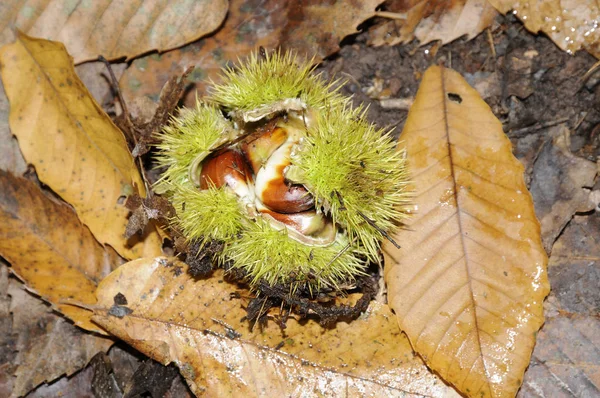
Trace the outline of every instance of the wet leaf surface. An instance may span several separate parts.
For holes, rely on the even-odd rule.
[[[386,3],[387,9],[403,19],[390,20],[378,25],[371,30],[370,44],[377,46],[384,45],[394,45],[408,42],[416,37],[422,45],[435,40],[440,40],[445,44],[465,35],[471,39],[491,25],[498,13],[486,0],[454,0],[450,1],[412,0],[393,0]]]
[[[406,149],[415,189],[414,217],[394,238],[403,245],[400,250],[384,243],[386,260],[385,277],[388,287],[388,301],[398,317],[401,329],[408,335],[414,348],[430,367],[468,396],[495,397],[514,396],[519,387],[535,341],[535,334],[543,322],[542,303],[549,290],[546,272],[546,255],[541,245],[539,224],[535,217],[532,201],[523,180],[523,167],[512,155],[510,142],[503,133],[500,123],[479,96],[457,72],[433,65],[425,74],[401,136],[401,147]]]
[[[100,54],[109,60],[124,57],[131,58],[153,50],[164,51],[181,46],[217,29],[225,17],[228,7],[228,0],[198,1],[154,1],[144,0],[124,1],[105,0],[86,2],[67,2],[60,0],[52,0],[40,2],[24,2],[20,0],[5,0],[0,5],[0,45],[6,44],[12,41],[12,29],[17,28],[29,35],[62,42],[74,58],[76,63],[96,59]]]
[[[60,303],[64,300],[71,300],[82,304],[93,305],[97,301],[94,294],[98,282],[102,279],[121,263],[119,257],[99,245],[87,228],[82,225],[70,207],[50,199],[33,183],[22,178],[17,178],[6,172],[0,170],[0,254],[12,264],[11,270],[25,282],[30,290],[34,291],[81,327],[89,330],[103,332],[100,328],[90,322],[91,312],[75,306]]]
[[[302,55],[313,56],[318,61],[338,50],[340,41],[346,36],[357,32],[357,26],[368,18],[372,17],[381,0],[354,1],[344,0],[324,3],[317,0],[304,1],[280,0],[232,0],[229,13],[222,27],[214,34],[180,50],[160,55],[152,55],[136,60],[126,72],[120,82],[126,100],[132,100],[137,97],[145,95],[157,99],[163,85],[173,76],[178,75],[190,66],[196,67],[189,80],[195,85],[200,95],[204,92],[207,79],[216,79],[222,67],[257,50],[261,46],[270,51],[278,48],[295,50]],[[194,101],[194,95],[188,95],[189,101]]]
[[[76,209],[77,214],[100,242],[109,244],[125,257],[132,258],[147,254],[156,255],[161,253],[160,238],[153,227],[147,228],[146,235],[135,240],[126,241],[123,235],[127,221],[128,211],[118,200],[134,192],[134,186],[145,196],[144,185],[122,134],[93,99],[76,75],[70,58],[62,44],[20,35],[16,43],[3,47],[0,51],[0,71],[5,89],[10,102],[10,125],[12,133],[19,139],[20,147],[26,160],[35,166],[39,178]]]
[[[338,323],[334,329],[323,329],[315,320],[300,321],[290,318],[283,332],[275,320],[269,321],[266,327],[250,329],[250,325],[240,320],[246,315],[244,301],[234,297],[246,297],[250,294],[222,280],[220,271],[208,280],[194,280],[189,275],[185,264],[158,258],[136,260],[122,266],[103,281],[98,290],[99,307],[94,320],[117,336],[152,358],[164,364],[175,362],[195,393],[222,396],[294,396],[302,393],[316,395],[400,395],[404,393],[429,396],[456,396],[455,392],[429,371],[413,353],[407,339],[401,334],[389,309],[376,303],[359,319],[350,324]],[[118,292],[125,296],[131,313],[122,317],[112,316],[108,313]]]
[[[527,29],[534,33],[542,32],[549,36],[561,49],[572,54],[581,49],[585,49],[596,57],[600,57],[600,31],[597,27],[600,23],[600,6],[597,1],[581,0],[487,0],[501,12],[506,13],[511,10],[524,24]]]

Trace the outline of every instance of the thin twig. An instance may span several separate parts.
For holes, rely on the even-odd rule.
[[[570,118],[566,117],[542,123],[537,123],[527,127],[515,130],[510,131],[506,134],[512,138],[519,138],[529,133],[549,127],[557,125],[568,122]]]
[[[407,18],[407,14],[405,13],[398,13],[386,11],[375,11],[375,16],[389,19],[400,20],[406,20]]]
[[[408,98],[395,98],[383,99],[379,101],[380,105],[383,109],[390,109],[409,110],[414,102],[413,96]]]
[[[120,102],[127,126],[131,134],[135,149],[138,145],[136,134],[136,129],[130,117],[126,103],[122,95],[118,81],[112,69],[110,62],[104,57],[101,54],[97,59],[105,65],[109,73],[109,74],[114,91],[115,90]],[[153,192],[150,188],[143,165],[141,157],[137,157],[139,168],[145,188],[146,194],[149,198],[152,196]]]
[[[600,61],[597,61],[584,75],[579,81],[579,83],[577,89],[575,93],[579,92],[585,85],[591,76],[600,69]]]
[[[110,62],[104,57],[101,54],[97,59],[104,64],[108,70],[112,85],[115,90],[120,102],[125,119],[127,124],[130,129],[135,146],[137,144],[137,139],[135,136],[133,124],[130,117],[126,103],[122,95],[118,81],[112,69]]]

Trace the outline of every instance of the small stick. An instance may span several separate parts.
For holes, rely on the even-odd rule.
[[[390,19],[401,20],[405,20],[408,18],[407,17],[406,13],[398,13],[386,11],[375,11],[375,16]]]
[[[106,67],[109,73],[112,85],[116,92],[120,102],[125,119],[127,125],[131,134],[134,144],[134,148],[138,146],[138,143],[133,122],[131,120],[126,103],[122,95],[118,81],[112,69],[110,62],[104,57],[101,54],[98,58],[98,61],[102,62]],[[139,168],[144,182],[146,192],[148,197],[152,196],[153,192],[150,188],[143,165],[143,163],[140,157],[138,157]]]
[[[122,108],[123,112],[125,116],[126,122],[131,130],[133,140],[135,145],[137,145],[137,140],[133,131],[133,124],[130,118],[127,106],[125,101],[122,95],[118,81],[112,69],[110,62],[104,57],[101,54],[98,58],[98,61],[102,62],[106,67],[109,73],[112,85],[115,90]]]
[[[537,123],[533,125],[523,128],[508,132],[507,135],[512,138],[519,138],[531,132],[561,124],[569,121],[569,117],[564,117],[566,118],[562,118],[542,123]]]
[[[390,109],[409,110],[412,105],[414,101],[413,96],[408,98],[397,98],[383,99],[379,101],[380,105],[383,109]]]
[[[600,61],[597,61],[584,75],[579,81],[579,84],[577,89],[575,93],[579,92],[585,85],[587,81],[594,73],[600,69]]]

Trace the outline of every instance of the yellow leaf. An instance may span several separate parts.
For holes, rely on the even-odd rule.
[[[534,33],[541,31],[547,35],[563,50],[573,54],[580,49],[584,49],[600,59],[600,30],[598,26],[600,22],[600,2],[588,0],[487,0],[500,12],[505,13],[511,10],[524,24],[527,29]]]
[[[543,322],[542,303],[549,290],[546,271],[547,257],[541,245],[539,224],[535,216],[532,200],[523,180],[523,167],[512,155],[510,142],[504,134],[500,123],[485,103],[457,72],[435,66],[426,71],[401,137],[402,145],[406,150],[414,181],[415,197],[414,215],[407,227],[394,237],[403,246],[400,250],[388,244],[384,247],[389,304],[397,315],[401,329],[407,334],[414,348],[433,370],[468,396],[487,397],[513,397],[519,387],[535,341],[535,335]]]
[[[34,166],[40,179],[74,207],[79,217],[101,243],[108,243],[124,257],[129,258],[161,254],[161,242],[153,226],[148,227],[144,240],[127,242],[123,236],[127,220],[128,210],[119,203],[119,198],[133,192],[133,185],[137,186],[141,195],[145,196],[144,186],[122,133],[93,99],[75,73],[71,59],[62,44],[33,38],[20,34],[16,42],[0,49],[0,70],[5,90],[10,102],[10,125],[12,133],[17,137],[25,159]]]
[[[82,328],[103,333],[102,329],[90,322],[91,312],[82,308],[61,303],[64,300],[91,305],[96,303],[95,291],[98,282],[120,264],[118,256],[103,248],[94,238],[87,228],[80,223],[72,209],[65,205],[59,204],[45,196],[35,184],[22,178],[18,178],[0,169],[0,255],[8,260],[12,265],[11,270],[25,282],[28,288],[38,294]]]
[[[337,323],[335,328],[324,329],[315,321],[299,322],[291,316],[284,331],[275,320],[270,320],[264,328],[257,326],[250,332],[249,323],[240,321],[247,314],[239,297],[247,297],[249,293],[223,281],[221,270],[207,280],[195,280],[188,275],[186,264],[161,258],[130,261],[110,274],[98,287],[98,309],[93,319],[112,333],[145,354],[164,364],[175,362],[194,393],[210,396],[262,397],[297,396],[398,396],[406,394],[433,396],[458,396],[455,392],[427,369],[421,360],[413,354],[410,344],[398,328],[393,315],[387,307],[375,302],[361,318],[350,323]],[[127,305],[113,305],[118,292],[125,296]]]
[[[370,44],[377,46],[384,45],[394,45],[411,41],[415,36],[422,45],[438,39],[445,44],[465,35],[471,39],[491,25],[498,13],[486,0],[408,0],[393,1],[389,4],[389,8],[399,19],[387,21],[371,30]]]
[[[228,7],[228,0],[196,1],[141,0],[125,1],[106,0],[78,1],[52,0],[40,2],[34,2],[18,0],[3,0],[0,6],[0,45],[12,42],[12,30],[16,27],[29,35],[63,42],[77,63],[95,59],[101,54],[109,60],[124,57],[131,58],[153,50],[164,51],[181,46],[197,39],[211,32],[219,27],[226,15]]]

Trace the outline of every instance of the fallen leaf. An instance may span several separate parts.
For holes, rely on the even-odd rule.
[[[136,97],[146,95],[157,98],[167,80],[191,66],[196,67],[189,80],[196,84],[200,95],[204,93],[206,81],[211,78],[216,79],[223,66],[248,55],[262,46],[269,51],[278,48],[295,50],[302,55],[315,56],[315,62],[339,50],[339,43],[345,36],[356,33],[358,25],[375,14],[375,8],[383,1],[379,0],[355,1],[351,0],[342,0],[323,2],[319,0],[302,1],[282,0],[232,0],[228,17],[218,32],[181,49],[157,56],[153,55],[135,60],[119,82],[125,98],[129,103]],[[192,89],[187,98],[196,101]]]
[[[27,394],[27,398],[43,398],[54,397],[67,398],[94,397],[90,391],[94,376],[92,367],[88,367],[70,377],[64,376],[50,384],[43,384]]]
[[[530,366],[525,375],[523,386],[519,395],[523,397],[533,396],[544,397],[595,397],[600,396],[600,318],[598,314],[586,315],[569,313],[551,303],[560,293],[555,293],[554,289],[546,303],[546,322],[538,335]]]
[[[11,134],[8,121],[9,107],[8,99],[6,97],[3,86],[0,81],[0,169],[13,172],[15,174],[22,174],[26,171],[27,167],[19,148],[17,141]]]
[[[0,3],[0,46],[13,41],[12,30],[17,28],[29,35],[62,42],[66,47],[77,63],[95,59],[100,55],[110,60],[125,57],[129,59],[153,50],[164,51],[178,47],[195,40],[217,29],[225,18],[228,8],[228,0],[199,1],[156,1],[144,0],[124,1],[106,0],[86,2],[72,2],[60,0],[52,0],[41,2],[24,2],[20,0],[5,0]]]
[[[395,45],[408,42],[416,37],[422,45],[438,39],[444,44],[466,35],[469,40],[476,36],[485,29],[491,25],[498,13],[486,0],[438,0],[434,1],[428,0],[393,0],[387,4],[387,8],[398,16],[405,15],[402,19],[389,20],[372,28],[370,34],[369,44],[376,46],[387,45]]]
[[[37,186],[29,181],[0,170],[0,255],[12,263],[11,271],[28,284],[28,288],[38,294],[82,328],[103,333],[102,329],[90,322],[91,312],[76,306],[64,304],[60,300],[72,300],[83,304],[92,305],[96,303],[95,292],[97,283],[121,263],[117,255],[99,245],[87,228],[82,225],[70,207],[56,202],[45,196]]]
[[[590,189],[594,186],[595,177],[597,173],[597,167],[595,163],[571,154],[570,147],[569,130],[563,125],[554,129],[553,138],[546,141],[541,149],[533,166],[532,179],[530,189],[536,200],[536,211],[540,218],[543,243],[546,251],[550,252],[553,243],[576,212],[581,211],[590,211],[589,198]]]
[[[83,367],[99,352],[106,352],[113,343],[112,339],[83,332],[63,318],[56,315],[51,308],[25,291],[23,286],[12,279],[8,292],[12,298],[10,311],[13,315],[13,323],[12,332],[17,338],[16,348],[18,352],[14,361],[18,366],[15,371],[14,389],[11,396],[15,397],[24,395],[43,382],[50,382],[64,374],[71,375]]]
[[[401,328],[408,336],[416,352],[443,378],[454,385],[465,395],[481,397],[513,397],[518,390],[535,341],[535,335],[543,322],[542,303],[549,290],[546,272],[547,257],[541,245],[539,224],[535,217],[532,200],[523,180],[523,167],[512,155],[510,142],[502,130],[502,126],[485,103],[457,72],[433,65],[425,73],[401,136],[401,147],[406,149],[415,191],[414,217],[394,238],[401,246],[401,250],[384,243],[385,277],[388,287],[388,300],[397,317]]]
[[[600,229],[600,213],[596,212],[588,215],[574,216],[555,243],[549,261],[548,270],[553,292],[556,297],[557,305],[562,310],[588,316],[600,315],[600,265],[600,237],[597,233]]]
[[[256,327],[251,331],[248,323],[240,321],[246,314],[238,297],[250,294],[222,280],[222,271],[217,271],[210,279],[194,279],[187,273],[187,264],[162,258],[134,260],[118,268],[98,286],[98,310],[93,319],[112,333],[145,354],[164,364],[175,362],[194,393],[212,396],[370,396],[382,396],[410,394],[432,396],[458,396],[427,368],[413,353],[406,338],[401,334],[389,309],[376,302],[358,319],[348,324],[341,322],[331,329],[323,329],[315,320],[301,321],[290,318],[284,331],[275,321],[269,321],[264,328]],[[114,299],[119,293],[126,297],[128,314],[114,313]]]
[[[9,396],[14,388],[14,378],[12,375],[17,367],[14,360],[17,354],[16,345],[17,336],[12,334],[13,326],[13,318],[10,309],[11,299],[8,293],[9,283],[9,276],[8,265],[0,257],[0,396],[5,397]]]
[[[568,53],[573,54],[580,49],[584,49],[600,59],[600,30],[598,26],[600,22],[600,6],[598,2],[586,0],[488,0],[499,12],[506,13],[511,10],[524,24],[527,29],[534,33],[543,32],[553,40],[557,46]]]
[[[76,75],[70,58],[62,44],[33,38],[19,33],[16,43],[0,48],[0,72],[11,107],[9,123],[13,134],[17,136],[22,151],[26,160],[35,166],[39,178],[65,200],[73,206],[81,220],[101,243],[108,243],[125,258],[135,258],[145,255],[156,255],[161,253],[161,244],[159,236],[153,227],[147,229],[145,236],[137,241],[127,241],[123,236],[127,222],[128,210],[119,203],[119,198],[133,193],[133,185],[137,186],[141,195],[145,196],[144,185],[122,134],[93,99]]]

